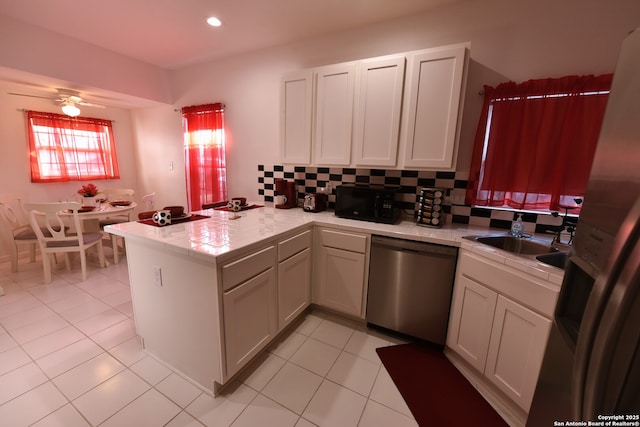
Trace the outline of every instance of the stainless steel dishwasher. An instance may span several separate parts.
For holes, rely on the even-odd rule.
[[[441,345],[445,343],[458,248],[441,245],[375,236],[372,236],[371,245],[368,294],[366,318],[368,325],[377,326]]]

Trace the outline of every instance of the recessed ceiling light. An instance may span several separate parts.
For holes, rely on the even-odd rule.
[[[210,17],[206,20],[209,25],[214,27],[218,27],[222,25],[221,20],[216,17]]]

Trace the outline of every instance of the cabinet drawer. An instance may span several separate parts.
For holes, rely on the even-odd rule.
[[[275,246],[270,246],[264,249],[225,265],[222,268],[222,276],[223,290],[226,291],[275,265]]]
[[[291,237],[283,241],[278,243],[278,263],[305,249],[310,247],[312,238],[311,230],[308,230],[301,233]]]
[[[319,243],[323,246],[330,247],[361,253],[366,253],[367,245],[367,235],[354,234],[346,232],[326,229],[321,229],[318,234],[319,236]]]

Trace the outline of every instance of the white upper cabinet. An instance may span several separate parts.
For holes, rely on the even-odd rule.
[[[405,57],[403,55],[363,61],[359,62],[359,72],[356,105],[356,116],[354,126],[354,158],[356,166],[396,166],[405,68]]]
[[[354,167],[371,167],[446,170],[455,170],[468,58],[468,44],[449,46],[336,64],[285,75],[281,85],[280,144],[281,160],[284,164]]]
[[[454,170],[457,153],[457,144],[459,136],[468,58],[466,45],[459,45],[416,52],[408,55],[407,76],[407,86],[405,94],[405,108],[402,126],[402,144],[404,148],[404,168]]]
[[[313,144],[314,148],[314,163],[321,165],[338,165],[349,166],[351,161],[351,148],[353,121],[353,112],[356,63],[346,63],[323,67],[316,69],[316,90],[314,132]]]
[[[280,149],[281,161],[286,164],[309,164],[311,160],[312,114],[313,74],[311,70],[306,70],[287,74],[281,80],[280,119]]]

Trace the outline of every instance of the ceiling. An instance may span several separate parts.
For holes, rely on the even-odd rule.
[[[336,32],[373,24],[403,16],[416,14],[456,0],[106,0],[58,0],[54,1],[22,0],[0,2],[0,13],[14,19],[59,33],[165,69],[174,69],[193,64]],[[219,29],[208,26],[204,20],[214,14],[224,23]]]

